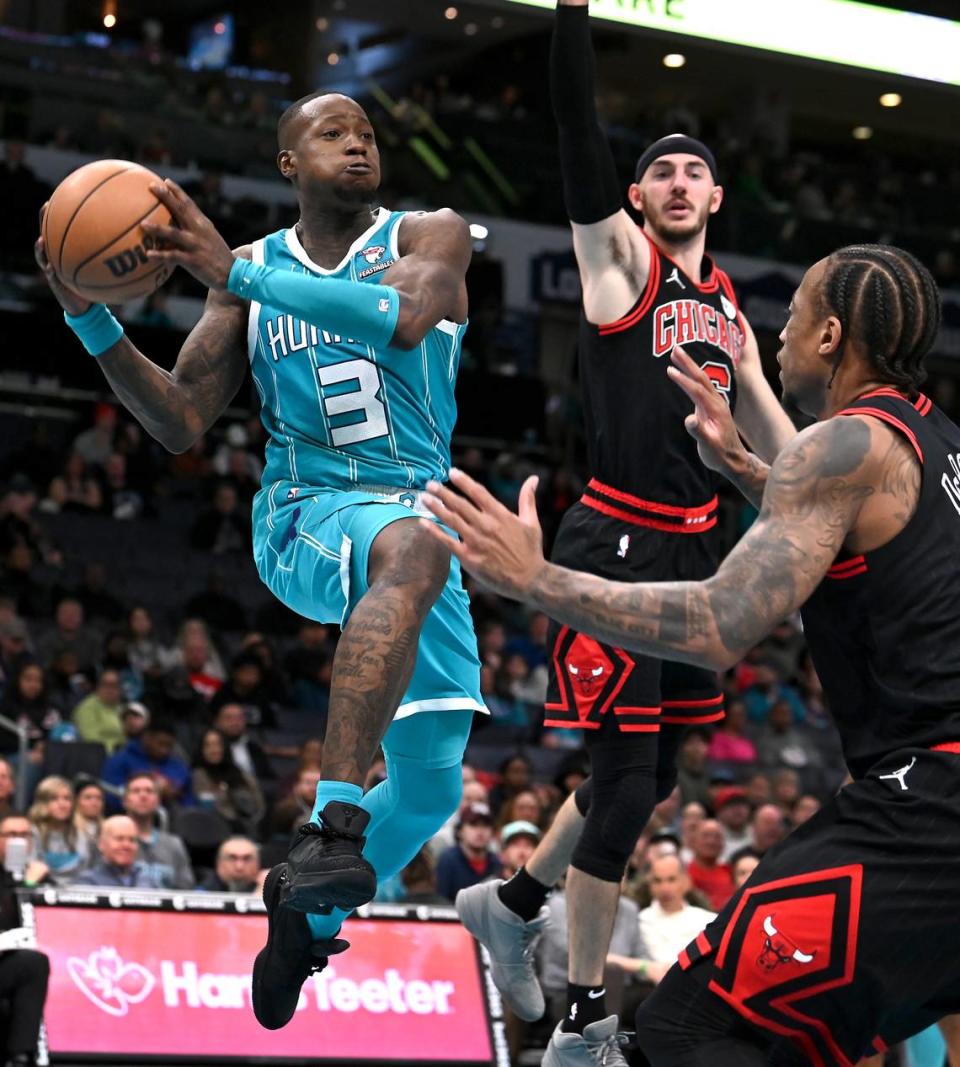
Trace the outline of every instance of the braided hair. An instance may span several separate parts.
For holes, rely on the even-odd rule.
[[[820,295],[823,312],[837,315],[842,325],[842,340],[830,380],[832,384],[844,352],[844,342],[850,338],[861,345],[879,378],[915,398],[926,376],[923,361],[936,337],[940,325],[941,305],[939,291],[929,271],[911,254],[894,246],[876,244],[849,245],[833,253],[828,259]]]

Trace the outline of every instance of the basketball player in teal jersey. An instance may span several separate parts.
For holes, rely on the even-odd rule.
[[[253,1003],[260,1024],[276,1030],[292,1018],[304,979],[349,945],[336,936],[347,913],[374,897],[377,880],[401,869],[456,809],[461,793],[460,765],[474,711],[482,710],[476,645],[457,561],[419,526],[419,491],[429,479],[446,480],[455,415],[454,386],[467,316],[465,273],[472,253],[468,226],[451,210],[411,214],[371,208],[381,175],[374,131],[360,105],[340,94],[314,94],[291,105],[279,122],[279,169],[298,191],[300,221],[232,253],[211,223],[176,184],[168,180],[153,189],[174,217],[175,227],[148,227],[164,248],[152,257],[184,267],[211,290],[202,316],[169,373],[139,353],[104,306],[89,304],[59,284],[38,241],[37,257],[71,327],[98,361],[116,394],[148,431],[171,451],[182,452],[212,425],[234,397],[250,364],[269,436],[263,485],[254,502],[254,552],[259,574],[275,595],[300,615],[343,626],[335,658],[322,773],[312,818],[300,831],[286,862],[272,869],[264,888],[270,935],[254,966]],[[362,787],[374,753],[382,741],[387,779],[364,796]]]

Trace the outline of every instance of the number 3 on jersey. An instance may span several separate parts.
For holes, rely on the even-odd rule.
[[[331,426],[331,441],[335,448],[389,435],[389,428],[384,404],[377,398],[381,385],[379,373],[375,365],[365,359],[357,359],[317,368],[320,383],[323,388],[353,380],[358,388],[332,396],[324,396],[323,404],[327,419],[362,412],[364,419],[344,425]]]

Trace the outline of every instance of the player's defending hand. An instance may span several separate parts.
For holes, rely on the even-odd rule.
[[[538,478],[530,477],[522,485],[519,501],[519,515],[515,514],[498,501],[482,486],[462,471],[450,469],[450,481],[460,492],[432,481],[428,483],[428,492],[423,495],[423,502],[443,523],[459,535],[461,541],[454,541],[432,521],[421,520],[424,526],[450,549],[467,571],[499,594],[517,599],[525,598],[545,564],[542,546],[542,532],[536,512],[535,494]]]
[[[749,455],[739,435],[728,403],[713,385],[706,373],[679,347],[674,347],[671,357],[673,365],[667,368],[668,375],[694,402],[694,411],[685,418],[685,428],[697,442],[700,459],[706,467],[726,475],[739,470]]]
[[[160,247],[145,252],[149,259],[183,267],[209,289],[224,290],[235,258],[231,250],[211,221],[175,181],[168,179],[150,186],[150,190],[169,209],[174,225],[168,226],[147,222],[141,224],[145,232],[155,237]]]
[[[34,249],[35,259],[42,272],[49,287],[62,308],[71,316],[82,315],[91,307],[91,303],[63,284],[50,263],[47,256],[44,239],[41,235],[35,242]],[[42,234],[44,216],[49,202],[45,202],[40,211],[40,226]]]

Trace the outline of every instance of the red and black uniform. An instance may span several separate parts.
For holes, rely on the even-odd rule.
[[[845,758],[855,781],[771,852],[719,916],[681,956],[679,964],[638,1016],[638,1028],[654,1048],[681,1004],[692,1018],[715,1016],[717,996],[774,1049],[773,1054],[818,1067],[848,1067],[960,1009],[960,708],[960,430],[922,395],[915,402],[886,387],[860,397],[837,417],[871,416],[891,426],[909,442],[923,468],[917,509],[903,530],[886,545],[861,555],[842,554],[802,610],[807,640],[842,738]],[[699,1063],[673,1052],[670,1063]]]
[[[666,376],[672,350],[678,344],[705,370],[732,408],[736,401],[736,372],[744,342],[744,325],[729,278],[705,256],[702,279],[691,279],[649,239],[650,269],[646,288],[632,309],[618,321],[598,327],[581,318],[579,353],[591,479],[580,501],[564,516],[551,555],[555,563],[620,581],[701,580],[714,574],[718,563],[716,476],[699,460],[696,443],[683,426],[691,406],[685,394]],[[715,675],[702,669],[634,655],[553,624],[548,641],[553,663],[545,717],[546,726],[598,731],[607,723],[625,733],[656,733],[662,723],[709,723],[723,718],[722,700]]]

